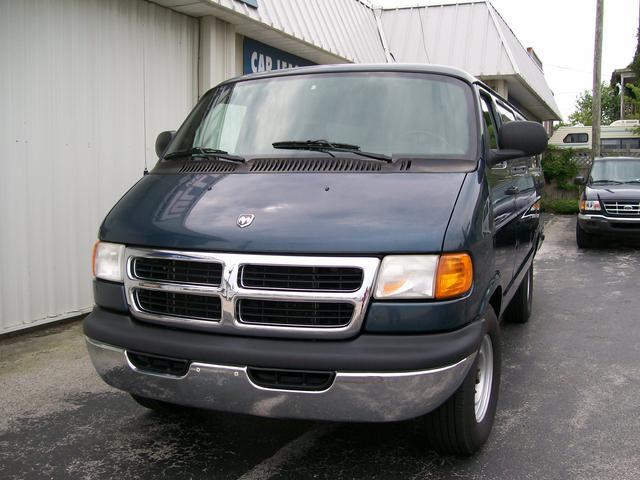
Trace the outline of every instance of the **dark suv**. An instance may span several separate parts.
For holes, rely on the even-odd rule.
[[[578,219],[576,229],[576,237],[577,243],[580,248],[592,247],[597,237],[626,237],[635,236],[640,238],[640,158],[626,157],[606,157],[595,159],[586,179],[582,176],[576,177],[575,184],[586,185],[580,199]]]
[[[501,362],[498,317],[525,323],[531,312],[534,255],[541,241],[534,157],[546,148],[547,137],[540,123],[528,122],[506,101],[464,71],[436,66],[388,64],[309,67],[251,75],[224,82],[204,95],[178,131],[161,133],[155,145],[160,161],[115,205],[102,224],[93,254],[95,309],[83,322],[88,348],[97,371],[107,383],[128,392],[143,406],[160,410],[181,405],[272,417],[340,421],[385,422],[424,416],[429,445],[444,451],[470,455],[486,441],[492,426],[498,395]]]

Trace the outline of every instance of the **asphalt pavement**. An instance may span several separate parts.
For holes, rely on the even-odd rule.
[[[106,386],[95,373],[86,352],[80,324],[76,322],[0,340],[0,479],[72,478],[263,479],[315,478],[320,479],[441,479],[640,479],[640,248],[624,243],[581,252],[574,243],[575,218],[556,216],[546,224],[546,240],[535,263],[533,316],[527,325],[502,325],[503,373],[498,410],[492,435],[484,449],[470,459],[439,455],[426,449],[420,421],[372,425],[285,421],[191,410],[178,415],[159,415],[137,405],[126,394]]]

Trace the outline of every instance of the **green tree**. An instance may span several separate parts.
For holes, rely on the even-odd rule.
[[[639,26],[637,36],[637,41],[636,50],[632,61],[629,66],[636,75],[636,80],[635,84],[628,83],[621,89],[625,95],[625,105],[634,105],[633,109],[635,113],[631,118],[640,118],[640,24]],[[640,135],[640,127],[636,127],[633,132],[637,135]],[[626,114],[624,118],[628,118]]]
[[[620,98],[615,89],[605,83],[601,83],[601,125],[608,125],[619,118],[620,110]],[[578,97],[576,101],[574,113],[570,114],[568,118],[570,125],[580,125],[590,126],[592,123],[592,109],[593,99],[591,90],[584,90]]]

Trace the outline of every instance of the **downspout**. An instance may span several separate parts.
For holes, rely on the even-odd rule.
[[[393,56],[388,47],[381,20],[382,8],[374,8],[373,12],[376,23],[377,28],[381,42],[384,51],[386,62],[389,63],[395,63],[395,60]]]

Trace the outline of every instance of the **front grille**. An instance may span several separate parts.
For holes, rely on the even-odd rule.
[[[237,315],[241,322],[250,324],[279,325],[301,327],[307,326],[312,327],[338,327],[348,325],[353,315],[354,307],[352,303],[336,302],[307,302],[242,299],[238,301]]]
[[[607,202],[603,202],[604,208],[607,213],[613,216],[625,216],[636,217],[640,216],[640,202],[636,200],[637,201],[625,201]]]
[[[139,279],[164,282],[220,286],[222,273],[222,264],[215,262],[188,261],[159,258],[137,257],[133,259],[132,274]]]
[[[148,313],[162,315],[215,321],[219,321],[221,317],[221,302],[220,297],[178,293],[164,291],[141,289],[135,289],[135,298],[139,309]]]
[[[248,375],[252,382],[261,387],[273,389],[296,390],[319,391],[325,390],[330,387],[335,376],[334,372],[303,371],[297,370],[281,370],[257,368],[247,368]]]
[[[167,357],[127,351],[127,357],[131,363],[139,370],[158,374],[177,376],[184,376],[188,371],[190,364],[189,360],[178,359]]]
[[[356,291],[361,287],[363,279],[363,272],[361,268],[346,267],[284,266],[259,265],[244,265],[240,274],[240,283],[244,288],[265,289],[273,289],[293,291]]]

